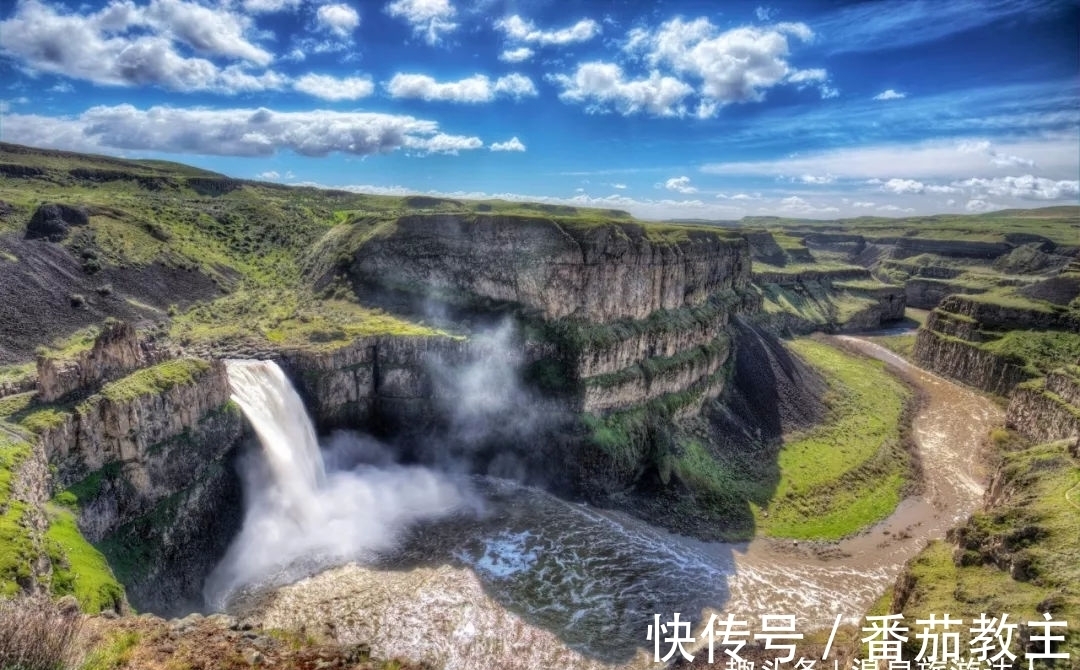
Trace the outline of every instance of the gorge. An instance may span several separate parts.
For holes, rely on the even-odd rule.
[[[1072,557],[1072,543],[1056,540],[1053,511],[1017,529],[995,509],[1031,489],[1027,453],[1066,480],[1076,471],[1079,338],[1075,207],[962,220],[862,221],[747,220],[741,225],[638,221],[623,212],[510,202],[386,197],[268,185],[147,162],[107,159],[125,179],[90,179],[102,159],[5,145],[4,161],[34,169],[0,171],[0,295],[1,591],[73,596],[86,613],[140,611],[171,618],[222,612],[259,630],[302,631],[326,642],[437,667],[605,667],[647,664],[646,628],[654,614],[681,612],[699,628],[711,612],[751,616],[782,608],[815,631],[841,616],[848,627],[876,606],[916,613],[935,583],[918,569],[930,553],[952,568],[992,568],[1032,590],[1012,604],[1031,617],[1044,602],[1069,617],[1078,607],[1065,571],[1039,568]],[[975,222],[993,231],[993,242],[968,239]]]

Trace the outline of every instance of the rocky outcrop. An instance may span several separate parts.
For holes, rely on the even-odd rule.
[[[184,358],[145,368],[114,382],[65,413],[41,433],[38,444],[53,469],[53,491],[66,490],[77,500],[79,529],[86,538],[102,549],[137,609],[186,608],[201,601],[201,581],[223,553],[229,540],[239,527],[241,509],[240,490],[233,467],[228,464],[246,429],[240,411],[229,402],[230,391],[223,363]]]
[[[32,375],[27,376],[12,380],[0,381],[0,399],[8,396],[27,392],[35,390],[37,386],[36,378]]]
[[[779,246],[770,232],[748,230],[743,232],[749,244],[753,261],[781,267],[786,264],[788,259],[783,249]]]
[[[992,393],[1006,396],[1019,384],[1040,374],[1023,355],[1010,350],[1000,350],[984,344],[998,339],[1010,331],[1062,331],[1062,334],[1080,332],[1080,314],[1065,309],[1038,303],[1025,304],[1023,300],[1006,296],[996,301],[955,296],[946,297],[929,315],[925,324],[918,334],[914,351],[915,360],[931,370]]]
[[[795,272],[753,271],[753,279],[755,284],[776,284],[780,286],[792,286],[808,282],[833,282],[849,280],[866,280],[871,279],[871,272],[864,268],[851,267],[847,268],[831,268],[825,267],[817,268],[811,267]]]
[[[1080,439],[1080,367],[1074,365],[1051,372],[1046,378],[1032,381],[1017,387],[1010,399],[1007,412],[1007,425],[1037,444],[1062,439]]]
[[[356,250],[350,272],[358,282],[428,294],[440,298],[469,298],[514,303],[550,319],[573,317],[601,324],[621,319],[642,319],[659,309],[673,310],[702,304],[714,293],[747,287],[750,280],[750,259],[746,239],[719,231],[688,230],[672,238],[655,237],[640,224],[613,222],[605,224],[569,223],[534,217],[431,215],[402,217],[383,233],[374,235]]]
[[[667,358],[654,357],[614,373],[586,379],[582,409],[587,412],[598,413],[630,408],[664,396],[689,393],[695,396],[692,400],[680,406],[677,415],[690,416],[697,414],[703,402],[718,396],[724,389],[724,375],[720,374],[728,361],[731,351],[730,340],[725,336]]]
[[[56,480],[59,487],[67,487],[83,477],[112,463],[138,464],[144,472],[130,482],[148,498],[161,497],[159,482],[146,471],[154,462],[154,451],[169,440],[196,430],[201,420],[228,404],[230,392],[223,365],[189,358],[160,364],[182,368],[189,378],[163,388],[141,387],[139,378],[153,376],[155,368],[142,369],[128,378],[117,381],[115,389],[109,387],[81,403],[54,425],[43,431],[41,437],[50,462],[57,466]],[[134,387],[129,395],[126,391],[128,384]],[[200,455],[193,455],[194,463]],[[174,485],[180,482],[170,478]]]
[[[127,322],[107,321],[91,347],[70,356],[39,355],[37,362],[37,387],[40,401],[51,402],[79,390],[91,390],[110,380],[118,378],[136,369],[159,362],[168,356],[167,352],[159,349],[153,342],[140,338],[134,327]]]
[[[968,299],[953,295],[940,304],[941,310],[969,318],[981,324],[982,328],[1004,330],[1019,328],[1034,330],[1060,330],[1076,332],[1080,330],[1080,314],[1058,307],[1027,306],[997,303],[988,300]]]
[[[400,413],[403,420],[410,404],[414,408],[413,419],[426,411],[430,413],[431,399],[437,395],[429,364],[437,360],[449,365],[464,363],[470,355],[472,344],[467,340],[441,336],[419,337],[376,336],[357,339],[346,346],[324,351],[301,350],[281,353],[280,363],[297,387],[310,413],[321,429],[369,424],[378,410]]]
[[[943,375],[991,393],[1005,396],[1018,384],[1030,378],[1031,374],[1019,365],[966,341],[930,330],[929,325],[919,330],[914,351],[914,358],[922,366]]]
[[[89,216],[84,209],[62,204],[51,203],[39,206],[28,223],[26,231],[26,239],[45,239],[52,242],[60,242],[66,238],[70,227],[75,226],[85,226],[89,224]]]
[[[1010,252],[1013,246],[1005,242],[985,242],[961,240],[951,240],[915,237],[903,237],[899,238],[883,238],[875,241],[882,244],[889,244],[893,246],[891,257],[901,259],[925,253],[956,258],[995,259]]]
[[[984,293],[985,289],[966,286],[936,279],[920,277],[910,279],[904,282],[907,304],[918,309],[932,309],[937,306],[947,297],[954,294],[969,295]]]

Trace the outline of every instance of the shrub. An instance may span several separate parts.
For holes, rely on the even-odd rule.
[[[77,607],[67,607],[62,610],[49,600],[41,597],[25,597],[14,600],[0,601],[0,668],[7,670],[64,670],[74,664],[75,642],[81,626],[81,619]]]

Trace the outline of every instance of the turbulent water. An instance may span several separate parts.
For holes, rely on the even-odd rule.
[[[987,429],[1000,419],[1000,412],[986,399],[911,366],[862,340],[848,343],[884,359],[927,392],[928,401],[915,420],[914,431],[925,459],[949,463],[951,467],[928,469],[925,495],[904,501],[891,517],[863,534],[831,546],[827,554],[787,542],[757,540],[748,544],[704,543],[672,535],[628,516],[563,501],[542,491],[501,480],[476,477],[464,484],[428,470],[391,465],[391,457],[368,439],[340,435],[323,447],[331,466],[319,485],[310,427],[277,425],[307,419],[279,370],[257,367],[273,364],[230,364],[230,378],[248,384],[255,369],[260,393],[271,392],[270,403],[289,398],[282,411],[243,407],[251,418],[267,416],[270,428],[259,433],[275,479],[290,462],[300,461],[311,489],[313,516],[298,518],[289,514],[292,505],[254,496],[245,529],[217,574],[217,602],[239,613],[255,613],[271,625],[320,625],[341,641],[366,642],[380,655],[401,655],[445,668],[630,666],[646,663],[646,629],[656,613],[668,620],[677,611],[699,628],[711,612],[727,612],[752,619],[763,614],[795,614],[803,631],[829,626],[837,614],[853,622],[895,578],[903,562],[976,506],[981,491],[976,453]],[[288,493],[300,489],[286,472],[276,491]],[[266,529],[286,532],[286,542],[267,542]],[[268,551],[277,560],[253,569],[245,561],[263,562]]]
[[[321,569],[352,560],[370,560],[396,545],[401,532],[415,522],[433,519],[470,507],[473,498],[463,483],[425,468],[372,464],[389,460],[376,443],[358,437],[342,436],[321,448],[300,397],[275,362],[227,361],[227,369],[233,396],[255,429],[262,447],[261,452],[240,465],[245,491],[245,517],[241,531],[207,581],[203,593],[210,607],[222,610],[235,594],[245,589],[270,587],[289,583]],[[324,466],[324,456],[334,467]]]

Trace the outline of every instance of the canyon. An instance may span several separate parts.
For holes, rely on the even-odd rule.
[[[327,600],[366,593],[379,605],[348,612],[354,623],[327,634],[341,645],[370,644],[383,657],[407,652],[410,642],[385,632],[427,602],[396,603],[397,592],[447,587],[480,607],[492,630],[510,630],[520,648],[499,659],[508,664],[531,643],[540,664],[629,662],[642,638],[641,605],[626,605],[617,628],[595,618],[577,638],[556,597],[541,608],[488,569],[530,557],[537,546],[569,546],[564,536],[538,540],[552,523],[635,549],[610,566],[583,549],[564,550],[665,592],[670,607],[758,607],[748,594],[753,585],[802,568],[817,593],[860,614],[917,559],[920,542],[939,539],[979,506],[984,465],[971,460],[992,428],[1005,426],[1035,445],[1080,438],[1080,278],[1075,210],[1043,213],[1049,225],[1018,214],[988,240],[949,228],[954,239],[938,239],[913,224],[900,236],[891,222],[746,221],[742,227],[635,220],[624,212],[514,203],[368,196],[306,188],[288,189],[112,158],[106,176],[98,158],[6,146],[0,180],[0,454],[5,475],[0,481],[0,592],[74,595],[84,610],[180,616],[207,609],[205,582],[243,530],[252,494],[249,472],[261,453],[251,420],[237,405],[229,361],[263,361],[276,367],[295,391],[325,450],[368,466],[454,473],[492,515],[408,523],[377,558],[301,570],[289,583],[242,595],[233,612],[280,628],[321,627]],[[877,387],[896,423],[863,457],[804,499],[789,491],[782,450],[835,421],[854,379],[874,374],[865,357],[885,360],[906,383]],[[897,502],[844,530],[802,544],[774,529],[804,504],[828,519],[846,482]],[[880,331],[928,373],[861,339],[788,341],[813,332],[847,334]],[[452,667],[485,667],[467,644],[448,656],[422,649],[410,657]],[[815,358],[836,344],[858,355],[827,360],[854,368],[846,382]],[[647,576],[673,568],[666,555],[676,550],[693,565],[683,583]],[[861,569],[857,599],[842,599],[839,574]],[[942,418],[959,408],[973,420],[962,427]],[[863,557],[888,553],[888,565],[872,571]],[[1004,411],[953,381],[1002,399]],[[924,324],[910,322],[908,306],[928,310]],[[463,622],[448,617],[446,636],[462,635]],[[1042,224],[1052,237],[1015,232]],[[717,581],[707,595],[687,586]],[[72,185],[86,190],[80,199],[64,195]],[[602,581],[600,572],[565,577]]]

